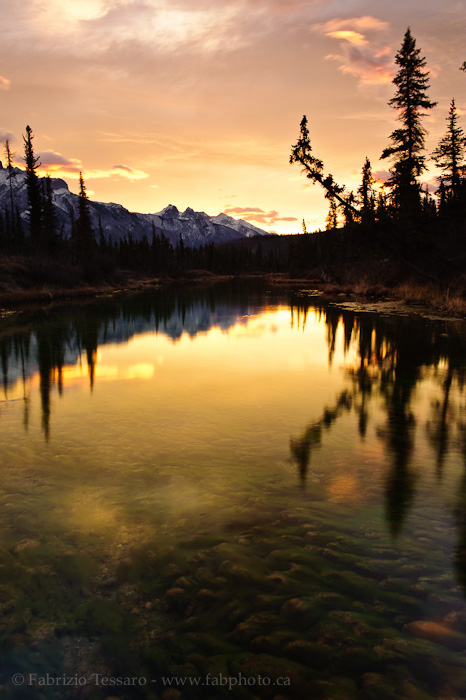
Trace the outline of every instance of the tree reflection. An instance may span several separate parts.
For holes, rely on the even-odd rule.
[[[443,471],[444,463],[448,448],[450,433],[450,390],[452,385],[453,373],[449,367],[446,377],[442,383],[443,396],[441,401],[437,400],[433,401],[432,406],[432,418],[427,424],[426,429],[427,435],[432,446],[436,453],[437,477],[441,479]]]
[[[325,409],[322,417],[310,423],[301,436],[290,440],[291,454],[298,467],[300,478],[304,482],[313,449],[323,443],[324,427],[330,428],[343,413],[342,407],[357,413],[359,437],[362,441],[366,436],[372,401],[378,399],[377,404],[382,406],[386,417],[383,425],[377,426],[376,434],[385,445],[389,464],[385,482],[385,496],[386,518],[392,536],[396,537],[401,531],[414,500],[418,475],[415,463],[415,435],[418,422],[414,413],[413,400],[417,387],[428,370],[435,370],[443,398],[432,405],[432,417],[426,427],[429,441],[436,455],[437,474],[441,475],[450,440],[451,400],[451,387],[455,379],[461,392],[463,386],[466,361],[466,336],[458,323],[441,322],[435,333],[421,319],[384,317],[379,314],[357,314],[347,309],[322,305],[315,298],[308,301],[301,299],[293,299],[291,311],[297,318],[306,320],[311,305],[325,318],[330,364],[334,358],[339,328],[342,334],[344,354],[355,349],[356,364],[347,371],[352,387],[342,404],[342,394],[337,400],[333,410]],[[462,553],[459,559],[464,562],[466,542],[466,514],[462,522],[465,546],[459,549]],[[466,508],[466,476],[462,488],[462,513]],[[445,371],[437,372],[440,365]]]
[[[11,388],[22,383],[24,400],[24,428],[28,428],[30,402],[26,401],[28,381],[38,372],[42,431],[46,440],[50,439],[52,408],[52,393],[55,388],[59,396],[64,392],[63,373],[64,367],[76,365],[85,356],[88,368],[90,391],[94,389],[99,345],[107,343],[126,343],[136,334],[149,331],[162,332],[176,343],[185,332],[194,337],[197,333],[206,331],[215,325],[225,329],[237,323],[239,318],[253,314],[275,300],[275,294],[266,291],[262,283],[251,286],[247,294],[242,286],[233,283],[216,288],[214,292],[208,288],[170,290],[166,292],[152,291],[68,306],[62,306],[33,314],[25,312],[17,319],[4,321],[0,329],[0,361],[1,381],[5,398]]]
[[[332,408],[325,407],[322,415],[320,419],[310,424],[301,436],[290,439],[290,449],[293,456],[298,465],[300,477],[303,484],[305,483],[307,473],[311,457],[312,450],[321,445],[323,431],[330,430],[331,426],[343,412],[351,410],[352,404],[352,397],[348,391],[343,391]]]

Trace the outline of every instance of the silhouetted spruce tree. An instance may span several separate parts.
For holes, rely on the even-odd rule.
[[[103,229],[100,215],[99,214],[98,221],[99,243],[99,248],[101,253],[106,254],[108,251],[108,247],[107,243]]]
[[[16,204],[15,209],[15,222],[14,227],[15,235],[14,248],[16,252],[20,253],[24,253],[25,245],[25,236],[23,224],[20,212],[18,207]]]
[[[49,249],[56,248],[58,243],[58,222],[57,215],[53,199],[53,192],[51,178],[50,174],[48,172],[46,176],[42,181],[43,214],[43,218],[44,236],[47,240]]]
[[[464,158],[466,146],[466,138],[463,129],[458,126],[458,114],[454,99],[452,99],[449,112],[447,119],[448,126],[447,131],[432,154],[433,161],[443,172],[439,179],[443,187],[443,192],[444,204],[448,200],[453,200],[458,201],[461,188],[461,182],[464,170]]]
[[[76,252],[76,222],[74,212],[72,208],[70,208],[69,216],[70,218],[70,228],[71,232],[70,236],[71,258],[73,263],[75,263],[77,255]]]
[[[9,177],[10,207],[9,230],[5,231],[6,245],[9,250],[16,250],[18,241],[17,240],[15,227],[16,221],[16,210],[14,200],[13,183],[13,179],[15,175],[13,163],[14,153],[12,153],[8,139],[6,139],[4,143],[4,149],[6,161],[6,166],[8,171]]]
[[[356,218],[354,212],[355,207],[354,206],[356,203],[356,199],[353,193],[354,192],[350,192],[346,200],[346,204],[343,208],[343,213],[345,222],[345,226],[350,226],[355,223],[355,219],[361,219],[359,214]]]
[[[330,202],[329,209],[326,220],[326,230],[332,230],[338,226],[338,213],[337,206],[335,198],[331,197]]]
[[[5,243],[10,251],[16,253],[24,253],[24,232],[19,209],[15,203],[13,187],[13,181],[16,176],[13,160],[16,154],[12,152],[9,141],[7,138],[4,144],[5,150],[6,165],[8,172],[8,176],[10,195],[10,212],[8,218],[9,220],[7,232],[5,229]]]
[[[76,221],[75,228],[76,244],[75,246],[77,258],[83,261],[88,261],[90,256],[94,250],[95,242],[91,221],[89,201],[82,173],[80,171],[79,180],[79,194],[78,217]]]
[[[424,217],[431,219],[435,218],[437,213],[437,209],[436,204],[432,196],[428,190],[426,184],[426,188],[423,192],[421,203],[421,210]]]
[[[374,221],[375,215],[375,196],[373,186],[375,181],[372,175],[371,163],[368,157],[366,157],[362,171],[362,181],[360,186],[357,191],[359,199],[360,205],[361,221],[364,223],[370,223]]]
[[[31,128],[27,124],[26,129],[26,136],[23,135],[26,169],[26,178],[29,208],[29,217],[30,237],[31,245],[33,252],[43,252],[45,247],[44,242],[43,217],[43,204],[39,179],[36,171],[40,163],[40,158],[35,156],[32,142],[34,137]]]
[[[178,243],[175,249],[175,253],[176,261],[178,267],[184,269],[186,264],[186,248],[180,231]]]
[[[429,100],[427,96],[428,82],[428,71],[423,70],[426,64],[425,58],[420,56],[420,50],[416,48],[416,43],[408,27],[404,37],[403,43],[395,58],[395,62],[400,68],[392,83],[398,88],[395,95],[388,104],[399,112],[398,118],[402,127],[394,130],[390,137],[392,144],[383,151],[381,158],[391,158],[394,162],[390,171],[391,177],[387,184],[392,190],[392,203],[398,215],[407,215],[419,213],[420,207],[420,186],[417,179],[426,168],[423,152],[426,132],[421,123],[421,118],[424,114],[423,110],[434,108],[437,103]]]
[[[387,221],[389,218],[389,214],[388,197],[386,192],[379,192],[376,198],[375,203],[375,214],[377,221]]]

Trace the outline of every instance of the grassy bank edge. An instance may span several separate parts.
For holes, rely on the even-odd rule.
[[[98,284],[82,284],[69,288],[44,285],[28,289],[19,287],[5,291],[0,290],[0,311],[14,310],[37,303],[52,303],[56,301],[98,297],[125,292],[134,292],[173,284],[184,285],[211,284],[232,279],[264,279],[269,285],[299,289],[305,291],[318,291],[329,298],[366,299],[373,301],[398,301],[418,311],[434,311],[439,314],[460,319],[466,318],[466,299],[462,293],[446,288],[441,288],[432,284],[425,284],[414,281],[407,281],[391,287],[365,280],[352,283],[338,284],[305,277],[295,277],[282,273],[265,273],[234,275],[220,275],[201,270],[192,270],[179,277],[154,277],[140,276],[121,270],[115,279]]]

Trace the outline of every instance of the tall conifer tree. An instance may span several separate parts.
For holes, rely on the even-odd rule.
[[[440,141],[435,151],[433,152],[432,157],[436,165],[443,171],[440,180],[444,188],[443,195],[444,199],[458,200],[464,167],[464,160],[466,145],[466,137],[462,128],[458,126],[458,114],[454,99],[452,99],[448,116],[447,118],[448,128],[446,133]]]
[[[362,181],[360,186],[357,191],[360,203],[361,221],[366,222],[373,222],[375,217],[375,196],[373,186],[375,182],[372,172],[371,164],[369,158],[366,156],[362,171]]]
[[[85,259],[93,251],[95,242],[92,226],[91,219],[89,201],[82,173],[80,171],[79,181],[80,185],[78,215],[75,228],[76,232],[76,250],[78,258]]]
[[[391,170],[391,177],[388,183],[392,192],[392,202],[398,215],[414,214],[419,212],[421,196],[418,178],[426,168],[423,152],[426,132],[420,122],[425,110],[433,108],[436,104],[427,98],[427,91],[429,86],[428,71],[423,70],[426,64],[425,58],[420,56],[420,49],[416,49],[416,42],[408,28],[404,36],[403,43],[395,58],[395,63],[399,66],[399,70],[393,82],[398,91],[388,104],[399,112],[398,119],[401,123],[401,127],[394,130],[390,137],[392,144],[383,151],[381,158],[390,158],[394,161]]]
[[[26,177],[29,206],[29,216],[30,236],[32,248],[34,252],[38,252],[42,250],[44,246],[43,235],[43,204],[41,190],[37,170],[40,164],[40,158],[35,156],[32,142],[34,138],[31,127],[26,125],[26,136],[23,135],[24,147],[24,160],[26,164]]]
[[[326,220],[326,230],[331,230],[338,227],[338,213],[337,204],[335,198],[331,197],[330,202],[329,209]]]
[[[50,247],[55,247],[58,239],[58,224],[57,215],[53,199],[53,191],[51,177],[48,172],[46,176],[42,181],[43,187],[43,215],[44,235]]]
[[[8,139],[6,139],[4,143],[4,149],[6,160],[9,177],[10,205],[10,209],[11,213],[10,218],[10,225],[9,229],[6,233],[6,237],[8,242],[8,247],[14,250],[17,246],[15,225],[16,221],[16,213],[14,200],[13,183],[13,179],[15,175],[13,163],[14,153],[12,153]]]

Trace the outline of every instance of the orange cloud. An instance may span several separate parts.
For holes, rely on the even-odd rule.
[[[79,173],[82,169],[82,162],[77,159],[69,159],[59,153],[48,150],[40,152],[37,154],[40,160],[40,168],[51,172],[61,170],[66,170],[66,172]]]
[[[257,207],[228,207],[223,212],[229,215],[236,215],[240,218],[246,221],[263,224],[264,225],[271,225],[280,222],[289,222],[298,221],[297,217],[280,217],[278,212],[274,210],[267,212]]]
[[[0,89],[7,90],[8,90],[11,84],[11,81],[5,77],[1,75],[0,76]]]
[[[371,16],[364,16],[357,18],[349,18],[345,19],[337,18],[330,20],[324,24],[314,25],[314,29],[323,30],[326,32],[333,32],[349,28],[360,32],[381,31],[388,29],[389,25],[388,23]]]
[[[39,152],[40,162],[39,172],[44,173],[48,172],[55,177],[78,179],[80,172],[83,172],[85,180],[92,179],[108,178],[116,176],[125,178],[131,180],[138,180],[148,178],[149,174],[143,171],[121,164],[112,166],[111,168],[106,170],[101,169],[88,170],[84,168],[81,160],[74,158],[69,159],[61,154],[50,151]]]
[[[241,214],[253,212],[256,213],[264,213],[264,210],[254,207],[230,207],[225,210],[225,213],[231,214],[232,213]]]
[[[358,32],[351,30],[341,30],[339,31],[327,32],[326,35],[332,38],[346,40],[350,43],[357,44],[367,44],[368,42],[364,35]]]
[[[327,55],[325,59],[339,61],[339,69],[342,73],[352,75],[360,80],[364,84],[376,84],[392,82],[394,74],[391,46],[384,44],[380,45],[380,32],[384,32],[388,27],[388,23],[371,16],[364,16],[357,18],[342,19],[338,18],[329,21],[324,24],[317,24],[313,26],[314,30],[340,42],[340,53]]]

